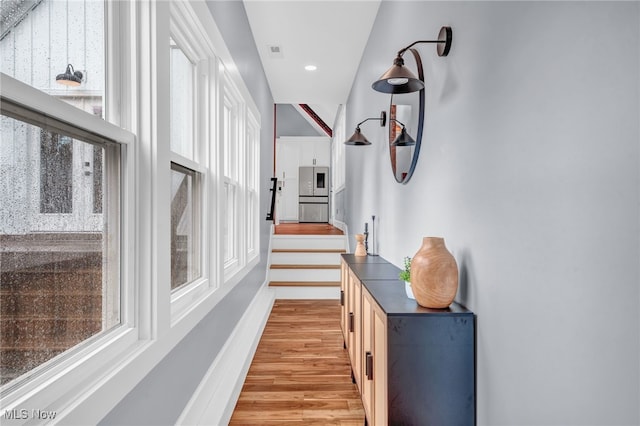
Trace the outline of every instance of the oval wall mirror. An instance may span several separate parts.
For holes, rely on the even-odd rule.
[[[389,111],[389,141],[391,168],[397,182],[405,184],[411,179],[418,160],[420,149],[424,123],[425,95],[425,88],[417,92],[402,94],[392,94]],[[412,145],[397,146],[393,144],[401,133],[403,124],[408,135],[416,142]],[[424,81],[424,77],[421,59],[419,54],[415,49],[410,48],[416,62],[419,80]]]

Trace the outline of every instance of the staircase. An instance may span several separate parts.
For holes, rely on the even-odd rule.
[[[275,290],[277,299],[338,299],[340,290],[340,254],[346,252],[346,237],[342,235],[289,235],[271,234],[271,251],[269,269],[269,286]]]

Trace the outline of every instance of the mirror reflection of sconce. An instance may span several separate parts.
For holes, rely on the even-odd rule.
[[[56,75],[56,81],[57,83],[69,86],[75,87],[80,86],[83,78],[83,73],[80,71],[75,71],[72,65],[68,63],[65,73]]]
[[[437,40],[419,40],[412,43],[398,52],[392,67],[383,74],[377,81],[372,84],[372,88],[379,92],[392,94],[390,109],[390,121],[395,121],[403,125],[399,137],[390,137],[389,141],[391,164],[396,180],[400,183],[406,184],[410,179],[415,169],[419,155],[424,125],[425,107],[425,92],[424,75],[421,58],[417,50],[412,46],[422,43],[436,43],[438,57],[447,56],[451,48],[452,38],[452,28],[444,25],[440,30]],[[406,94],[418,92],[418,111],[416,137],[410,144],[405,125],[395,120],[394,108],[396,104],[394,100],[394,95]],[[412,152],[407,155],[411,156],[409,169],[405,172],[396,171],[396,147],[411,147]],[[403,56],[407,51],[411,52],[416,62],[417,76],[405,66]],[[403,103],[412,104],[403,97]],[[414,123],[407,123],[411,129]]]
[[[390,118],[389,122],[394,121],[402,126],[400,134],[395,139],[391,144],[393,146],[412,146],[416,144],[416,141],[407,133],[405,124],[394,118]]]
[[[356,125],[356,128],[354,133],[348,140],[343,143],[346,145],[356,145],[360,146],[367,145],[372,145],[367,139],[361,132],[360,125],[370,120],[380,120],[380,126],[383,127],[386,125],[386,111],[381,111],[380,117],[376,117],[368,118],[362,121]]]

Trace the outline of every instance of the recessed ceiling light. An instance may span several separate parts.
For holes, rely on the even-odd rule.
[[[314,71],[318,68],[314,65],[306,65],[305,68],[305,70],[310,71]]]

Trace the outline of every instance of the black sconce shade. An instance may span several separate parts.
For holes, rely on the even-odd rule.
[[[391,144],[393,146],[412,146],[416,144],[416,141],[406,132],[406,128],[403,122],[393,118],[389,121],[394,121],[403,126],[400,133]]]
[[[452,36],[452,32],[451,27],[445,26],[441,28],[438,36],[438,40],[419,40],[400,50],[394,60],[393,66],[384,73],[377,81],[372,84],[372,88],[377,91],[384,93],[411,93],[424,89],[424,82],[418,78],[409,70],[404,65],[403,54],[413,46],[419,43],[437,43],[437,52],[439,56],[447,56],[451,48]]]
[[[382,128],[386,125],[386,111],[381,111],[380,117],[376,117],[368,118],[364,120],[357,124],[354,134],[346,141],[343,143],[346,145],[372,145],[367,139],[361,132],[360,125],[367,121],[372,120],[379,120]]]
[[[418,91],[424,88],[424,83],[420,80],[408,69],[404,65],[404,60],[399,54],[394,61],[394,65],[381,76],[379,80],[373,83],[372,88],[378,92],[387,93],[409,93]]]
[[[416,142],[406,131],[405,127],[403,125],[402,128],[401,132],[395,140],[393,141],[392,146],[412,146],[416,144]]]
[[[68,63],[65,73],[56,75],[56,81],[57,83],[69,86],[76,87],[80,85],[82,81],[83,76],[82,72],[74,70],[72,65]]]
[[[354,134],[345,142],[345,145],[371,145],[371,144],[361,132],[359,125],[355,130]]]

